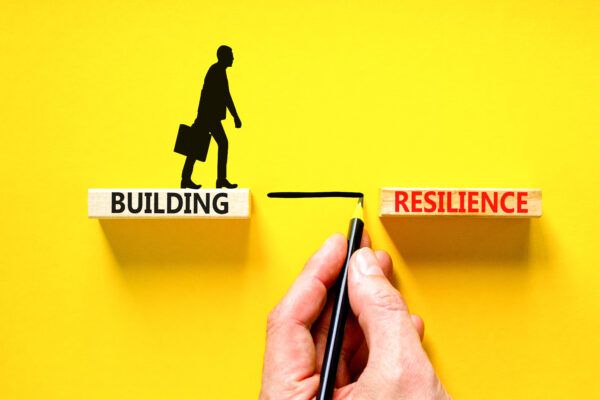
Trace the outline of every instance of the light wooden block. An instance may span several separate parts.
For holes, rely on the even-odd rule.
[[[470,188],[466,189],[450,188],[382,188],[380,196],[380,216],[433,216],[446,215],[500,217],[540,217],[542,213],[542,194],[540,189],[520,189]]]
[[[88,217],[93,218],[250,218],[250,189],[204,189],[200,190],[180,189],[88,189]]]

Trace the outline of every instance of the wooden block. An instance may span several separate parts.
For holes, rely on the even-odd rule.
[[[250,218],[250,189],[206,189],[200,190],[178,189],[88,189],[88,217],[93,218]]]
[[[450,188],[382,188],[380,198],[380,216],[423,216],[446,215],[502,217],[540,217],[542,213],[542,194],[540,189],[509,189],[475,188],[464,189]]]

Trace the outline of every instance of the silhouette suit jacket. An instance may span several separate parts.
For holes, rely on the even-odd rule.
[[[230,94],[226,72],[226,68],[218,63],[214,63],[209,69],[206,74],[201,94],[198,110],[198,120],[206,122],[214,122],[226,119],[226,108],[232,109],[233,102]]]

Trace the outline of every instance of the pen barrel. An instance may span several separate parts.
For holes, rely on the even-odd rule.
[[[353,218],[350,222],[348,237],[348,252],[341,272],[335,284],[332,288],[330,292],[334,297],[331,319],[321,372],[319,389],[316,400],[330,400],[332,397],[336,379],[338,365],[344,336],[344,332],[347,316],[350,309],[347,284],[349,263],[352,255],[360,246],[364,226],[364,222],[358,218]]]

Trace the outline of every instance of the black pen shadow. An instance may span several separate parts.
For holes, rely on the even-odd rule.
[[[104,219],[99,222],[116,260],[121,267],[135,266],[165,266],[188,265],[230,267],[242,267],[247,256],[250,219]]]
[[[508,265],[525,265],[529,259],[530,231],[530,218],[505,218],[465,217],[441,216],[439,217],[385,217],[381,219],[383,225],[407,265],[456,263],[473,265],[491,263],[504,263]]]

